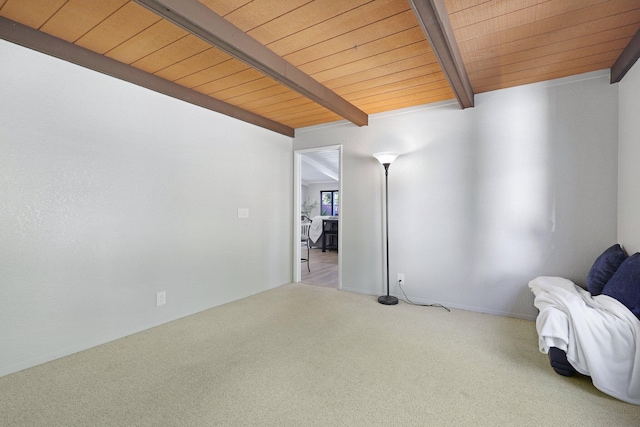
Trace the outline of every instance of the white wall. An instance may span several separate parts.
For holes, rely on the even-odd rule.
[[[0,40],[0,268],[0,376],[292,281],[291,195],[292,177],[291,139]],[[156,308],[157,291],[166,291],[167,305]],[[238,219],[237,208],[250,208],[249,219]]]
[[[619,115],[619,189],[618,212],[618,240],[630,254],[640,251],[640,193],[638,189],[640,181],[640,63],[636,63],[618,85],[620,102]]]
[[[302,208],[302,203],[304,203],[304,201],[310,202],[309,194],[308,189],[308,185],[304,184],[301,184],[301,193],[300,198],[301,202],[301,206]]]
[[[348,123],[313,127],[297,131],[293,149],[302,149],[342,143],[344,164],[341,225],[343,232],[343,289],[378,295],[384,293],[383,210],[384,171],[371,154],[381,151],[396,151],[402,154],[389,168],[390,266],[392,293],[400,294],[394,283],[397,272],[405,273],[407,295],[417,302],[437,302],[454,307],[532,319],[537,315],[527,283],[537,275],[562,275],[582,284],[595,257],[616,239],[618,100],[616,87],[608,84],[608,74],[602,72],[477,95],[475,108],[460,110],[457,104],[447,103],[370,117],[369,126],[360,128]]]

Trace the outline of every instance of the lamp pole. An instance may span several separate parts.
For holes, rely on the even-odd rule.
[[[385,171],[385,221],[386,255],[386,285],[387,291],[386,295],[381,296],[378,298],[378,302],[385,305],[393,305],[398,304],[398,299],[390,294],[389,265],[389,229],[388,206],[388,172],[390,164],[399,155],[395,153],[390,153],[378,153],[374,155],[384,167]]]

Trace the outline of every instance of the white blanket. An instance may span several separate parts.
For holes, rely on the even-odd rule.
[[[322,234],[323,230],[323,220],[326,219],[335,218],[331,216],[315,216],[312,221],[309,232],[309,237],[314,245],[318,241]]]
[[[567,352],[567,359],[578,372],[591,376],[594,386],[603,392],[629,403],[640,405],[640,321],[620,302],[606,295],[600,295],[593,297],[590,293],[566,279],[558,277],[537,277],[528,284],[535,295],[534,305],[540,310],[536,323],[539,339],[539,350],[546,354],[553,345]]]

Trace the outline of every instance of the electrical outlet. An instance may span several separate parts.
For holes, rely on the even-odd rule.
[[[157,292],[156,296],[156,300],[157,306],[165,305],[166,303],[166,291],[161,291],[163,292]]]
[[[405,285],[405,278],[403,273],[398,273],[397,276],[397,280],[398,284],[403,285]]]

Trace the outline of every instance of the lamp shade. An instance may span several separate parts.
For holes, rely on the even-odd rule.
[[[390,152],[382,152],[372,155],[382,164],[390,164],[398,157],[398,153]]]

